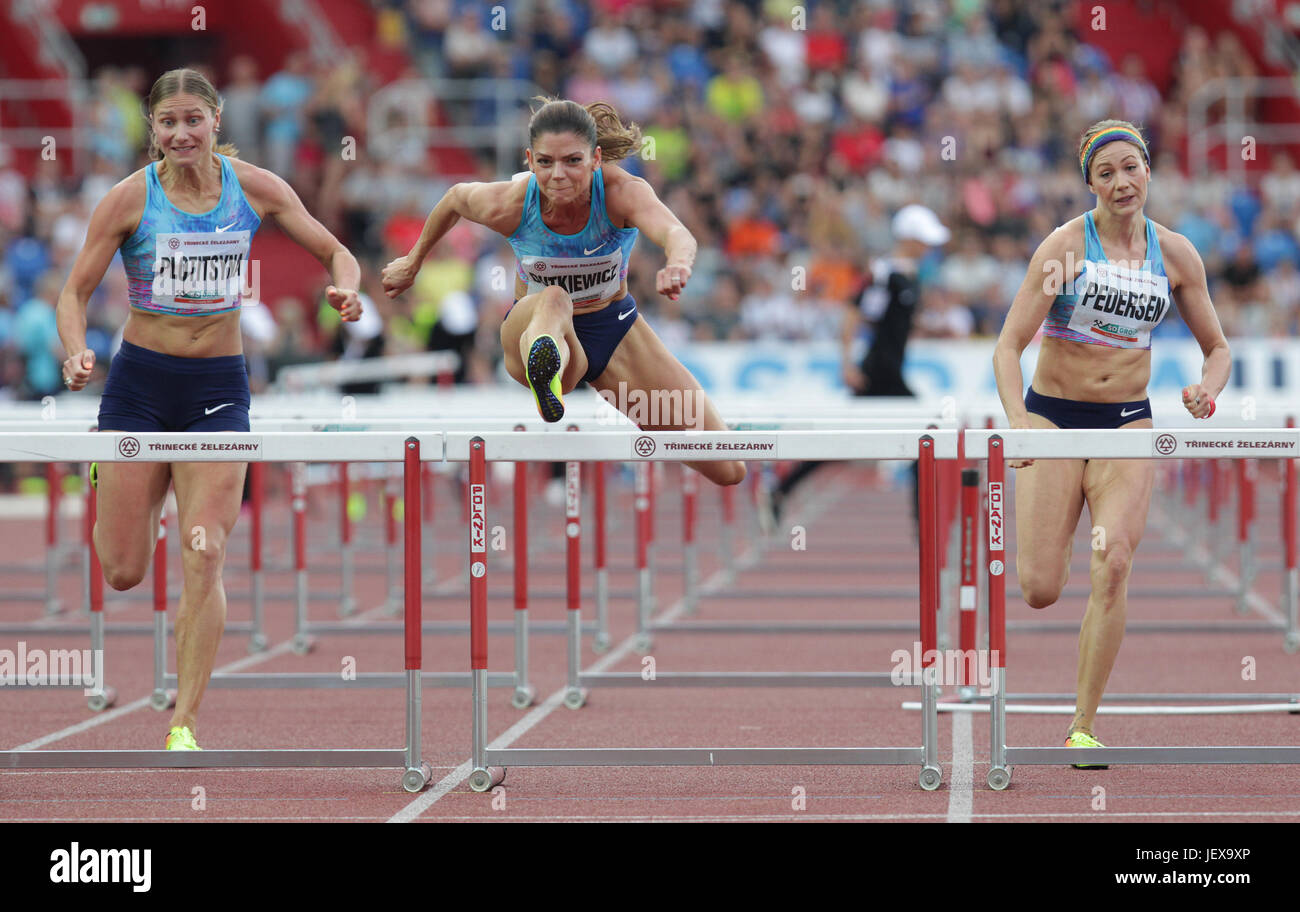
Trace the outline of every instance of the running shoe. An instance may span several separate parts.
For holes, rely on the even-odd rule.
[[[1080,731],[1074,731],[1068,736],[1064,746],[1068,748],[1100,748],[1104,746],[1091,735]],[[1107,764],[1071,764],[1074,769],[1109,769]]]
[[[165,741],[165,750],[203,750],[197,745],[193,732],[187,727],[172,727]]]
[[[547,423],[559,422],[564,416],[564,406],[562,401],[561,362],[558,346],[553,336],[543,334],[537,337],[531,345],[526,371],[529,387],[533,393],[540,414]]]
[[[91,462],[89,470],[89,477],[91,486],[97,489],[98,462]]]

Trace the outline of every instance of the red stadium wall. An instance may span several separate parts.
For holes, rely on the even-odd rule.
[[[1232,0],[1198,0],[1194,4],[1171,0],[1112,0],[1103,4],[1081,0],[1073,8],[1075,34],[1080,40],[1106,51],[1116,69],[1121,68],[1126,55],[1135,54],[1143,59],[1148,77],[1163,94],[1170,89],[1185,30],[1191,25],[1200,26],[1212,40],[1225,31],[1235,33],[1263,76],[1292,76],[1284,69],[1268,64],[1265,58],[1262,35],[1255,29],[1239,24],[1232,15]],[[1294,98],[1262,99],[1257,110],[1260,119],[1268,123],[1300,123],[1300,106]],[[1261,146],[1258,159],[1247,164],[1252,170],[1263,170],[1269,166],[1268,148]],[[1093,9],[1104,7],[1104,29],[1093,29],[1095,19]],[[1223,167],[1225,150],[1221,148],[1210,157],[1215,166]],[[1291,148],[1292,155],[1300,158],[1300,145]]]
[[[0,79],[62,79],[65,75],[54,67],[43,63],[39,56],[40,41],[38,35],[12,17],[9,4],[0,4]],[[72,125],[72,115],[66,102],[50,100],[25,100],[0,97],[0,137],[6,129],[37,127],[48,129],[66,129]],[[39,158],[39,149],[15,150],[14,163],[21,172],[31,175]],[[71,158],[66,156],[61,159],[67,168],[72,168]]]

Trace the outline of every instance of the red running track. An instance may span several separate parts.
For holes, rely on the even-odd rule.
[[[940,715],[939,750],[945,782],[937,792],[920,790],[914,767],[512,768],[500,793],[469,791],[470,695],[466,689],[425,689],[422,755],[435,771],[431,787],[419,796],[401,790],[397,770],[276,770],[0,771],[0,819],[16,821],[255,820],[526,820],[1285,821],[1300,818],[1300,769],[1285,766],[1117,767],[1105,771],[1019,766],[1007,792],[987,790],[988,716]],[[564,679],[563,636],[533,636],[531,666],[539,705],[515,711],[506,689],[491,690],[489,724],[493,747],[650,747],[913,746],[920,741],[920,714],[899,708],[918,691],[896,689],[638,688],[595,689],[581,711],[559,705]],[[916,556],[905,497],[862,466],[833,466],[813,477],[789,510],[781,533],[757,544],[742,510],[740,571],[733,586],[751,595],[701,598],[699,620],[915,620],[914,600],[817,598],[816,591],[916,585]],[[212,690],[204,698],[198,740],[208,748],[399,748],[403,738],[402,690]],[[148,706],[152,651],[148,637],[109,634],[108,681],[120,692],[117,708],[95,716],[78,692],[0,690],[0,724],[5,748],[134,749],[161,747],[168,719]],[[1111,681],[1111,692],[1285,691],[1297,687],[1300,658],[1283,653],[1280,634],[1132,634],[1127,638]],[[911,649],[915,633],[738,635],[664,633],[652,647],[657,671],[889,671],[894,649]],[[401,636],[324,636],[305,658],[289,652],[293,603],[273,600],[266,605],[271,651],[249,658],[244,636],[227,635],[218,654],[219,671],[338,672],[349,659],[359,672],[401,670]],[[1297,744],[1300,714],[1099,718],[1097,735],[1111,745]],[[602,658],[585,649],[584,669],[641,672],[641,658],[633,651],[635,573],[630,485],[611,479],[609,551],[613,652]],[[1011,692],[1064,692],[1074,688],[1075,636],[1013,631],[1009,636],[1008,683]],[[441,510],[435,522],[437,579],[447,595],[425,599],[425,619],[466,620],[465,538],[458,511]],[[672,609],[684,590],[678,538],[681,504],[662,495],[678,489],[671,470],[659,485],[654,591],[658,613]],[[531,586],[534,592],[563,592],[562,506],[548,507],[539,495],[533,500]],[[1156,510],[1137,559],[1132,585],[1146,589],[1203,580],[1202,568],[1167,569],[1179,556]],[[1129,619],[1233,619],[1231,597],[1207,591],[1205,598],[1134,597]],[[10,562],[31,560],[33,573],[4,576],[10,592],[40,586],[40,519],[0,521],[0,539]],[[313,505],[313,589],[338,589],[338,576],[328,557],[333,498],[324,493]],[[718,585],[719,498],[701,488],[699,542],[701,579]],[[1012,715],[1007,725],[1013,746],[1057,746],[1069,717]],[[467,635],[423,638],[426,671],[465,671],[470,656]],[[357,592],[363,619],[382,617],[382,554],[358,557]],[[489,553],[492,621],[512,619],[508,551]],[[1009,620],[1079,620],[1084,599],[1072,595],[1045,613],[1009,598]],[[1258,594],[1276,604],[1276,525],[1265,523]],[[265,539],[270,563],[289,560],[285,503],[279,499]],[[44,632],[5,637],[4,647],[81,648],[84,638]],[[108,594],[108,624],[149,620],[149,600],[123,601]],[[508,492],[498,481],[487,524],[513,530]],[[514,652],[509,635],[491,635],[489,667],[510,671]],[[40,618],[41,603],[3,602],[0,619],[8,623]],[[564,600],[533,600],[532,620],[562,620]],[[1087,580],[1088,539],[1081,525],[1072,579]],[[246,563],[235,556],[227,571],[228,590],[247,589]],[[337,619],[337,600],[313,598],[309,614],[316,620]],[[373,515],[354,530],[361,546],[384,540]],[[69,568],[60,579],[65,602],[79,605],[79,577]],[[439,478],[439,505],[458,503],[454,486]],[[271,573],[267,590],[290,589],[291,574]],[[1255,658],[1256,681],[1240,680],[1245,656]],[[248,620],[247,604],[231,601],[230,620]],[[584,533],[584,565],[591,566],[591,536]],[[805,550],[794,549],[795,526],[802,527]],[[1143,558],[1164,569],[1143,570]]]

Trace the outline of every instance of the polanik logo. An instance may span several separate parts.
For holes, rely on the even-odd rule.
[[[990,550],[1004,550],[1004,513],[1003,484],[999,482],[989,482],[988,486],[989,534],[989,544]]]
[[[485,486],[481,484],[472,484],[470,488],[471,528],[471,553],[486,553],[486,535],[485,528],[486,524],[485,509]]]

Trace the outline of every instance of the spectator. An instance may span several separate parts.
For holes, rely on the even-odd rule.
[[[709,81],[707,91],[707,101],[712,111],[720,117],[733,123],[741,122],[756,115],[763,108],[764,96],[761,85],[747,65],[743,56],[737,53],[728,55],[724,72]]]
[[[293,164],[295,151],[303,130],[302,111],[314,91],[309,75],[309,62],[305,53],[300,51],[289,54],[282,70],[271,77],[263,87],[261,95],[261,112],[266,121],[265,143],[266,167],[277,174],[290,175],[294,172]]]
[[[231,60],[229,81],[220,91],[223,102],[221,128],[223,137],[238,148],[242,159],[255,163],[262,162],[261,140],[260,101],[262,86],[257,77],[257,64],[252,57],[241,55]]]

